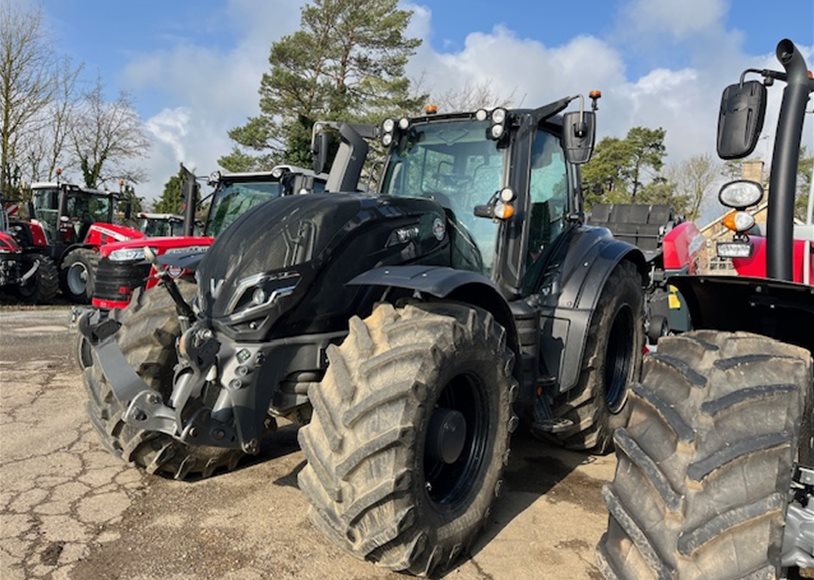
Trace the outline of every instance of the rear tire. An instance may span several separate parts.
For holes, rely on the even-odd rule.
[[[27,271],[33,264],[35,260],[39,261],[38,270],[25,283],[17,287],[17,295],[24,302],[31,304],[47,304],[53,302],[59,288],[59,278],[56,266],[49,256],[31,253],[23,256],[23,270]]]
[[[68,299],[77,304],[90,304],[93,295],[96,275],[99,262],[99,253],[89,248],[79,248],[72,251],[64,258],[60,267],[60,279],[62,292]]]
[[[241,451],[222,448],[186,445],[163,433],[143,430],[126,423],[121,418],[127,407],[116,399],[106,378],[101,371],[100,365],[95,363],[84,369],[83,376],[88,395],[87,412],[104,446],[117,456],[151,473],[182,479],[190,477],[207,477],[221,469],[233,469],[243,455]],[[121,312],[121,326],[116,335],[120,348],[127,361],[151,389],[160,393],[165,402],[172,392],[174,367],[177,362],[176,341],[181,331],[174,303],[165,288],[157,287],[149,290],[136,289],[129,305]],[[196,285],[177,280],[178,287],[185,299],[190,299],[195,293]]]
[[[614,481],[602,491],[610,513],[608,529],[598,545],[597,561],[605,578],[639,579],[656,577],[689,579],[780,578],[780,551],[791,486],[792,466],[798,446],[805,399],[812,394],[812,359],[808,351],[755,334],[697,331],[661,339],[659,351],[646,359],[642,383],[633,388],[629,427],[616,431],[617,467]]]
[[[613,431],[627,423],[629,412],[627,401],[630,385],[639,377],[644,343],[644,294],[639,271],[632,262],[623,261],[612,272],[603,289],[591,320],[583,358],[583,366],[576,386],[555,399],[552,409],[554,419],[565,419],[572,422],[573,426],[556,433],[545,435],[564,447],[577,450],[590,450],[602,454],[612,451]]]
[[[503,468],[508,459],[509,436],[518,423],[510,408],[518,386],[512,376],[513,354],[506,346],[505,331],[486,311],[460,304],[413,304],[397,310],[388,304],[378,305],[367,319],[351,318],[349,335],[340,347],[328,347],[329,366],[323,381],[308,390],[314,413],[311,423],[300,430],[299,439],[308,463],[299,475],[299,485],[311,502],[311,521],[337,545],[355,556],[393,570],[425,575],[442,572],[467,553],[479,530],[488,520],[490,507],[500,490]]]

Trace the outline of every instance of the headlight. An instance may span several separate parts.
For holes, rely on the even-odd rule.
[[[267,314],[276,304],[280,299],[292,294],[296,288],[301,278],[301,274],[296,271],[288,271],[265,274],[259,274],[247,277],[239,282],[226,309],[227,316],[229,323],[236,323]]]
[[[118,262],[140,260],[138,261],[145,260],[145,254],[143,246],[142,248],[124,249],[115,250],[107,256],[110,261]]]
[[[476,119],[479,121],[485,121],[488,117],[488,113],[486,109],[478,109],[475,114]]]
[[[386,147],[390,146],[392,142],[393,138],[392,133],[385,133],[382,138],[382,144]]]
[[[718,256],[724,258],[748,258],[752,256],[753,247],[751,243],[745,242],[733,242],[729,243],[718,243],[717,248]]]
[[[764,192],[762,186],[758,183],[747,180],[737,180],[724,184],[719,191],[719,200],[724,206],[736,209],[744,209],[755,205],[761,201]]]
[[[497,124],[502,124],[506,119],[507,114],[506,109],[502,108],[497,108],[492,111],[492,121]]]
[[[402,130],[406,130],[410,127],[410,122],[409,118],[405,117],[404,117],[399,120],[399,128]]]
[[[393,119],[389,118],[384,121],[382,126],[383,130],[387,133],[389,133],[393,131],[395,127],[395,122]]]
[[[496,124],[491,127],[491,134],[492,138],[497,139],[498,139],[503,135],[504,131],[504,126],[501,124]]]

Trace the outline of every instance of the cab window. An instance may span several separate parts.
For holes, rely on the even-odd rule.
[[[532,147],[529,187],[530,206],[528,258],[530,263],[534,262],[551,242],[564,230],[568,208],[568,177],[564,154],[559,138],[550,132],[538,130],[535,136]]]

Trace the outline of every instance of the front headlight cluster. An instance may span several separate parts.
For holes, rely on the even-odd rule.
[[[498,140],[502,138],[506,131],[506,123],[508,119],[508,113],[505,108],[499,107],[492,110],[491,112],[486,109],[482,108],[475,112],[475,116],[477,120],[482,121],[490,120],[491,122],[487,132],[487,137],[494,140]]]
[[[409,128],[411,123],[409,118],[403,117],[397,121],[392,118],[388,118],[383,121],[381,127],[381,142],[383,146],[388,147],[392,145],[395,139],[395,133],[397,128],[401,131],[405,131]]]
[[[137,261],[141,261],[146,259],[144,249],[142,246],[141,248],[128,248],[116,250],[113,251],[107,256],[109,260],[114,262]]]
[[[281,272],[258,274],[245,278],[239,282],[225,310],[229,323],[237,323],[266,314],[278,304],[279,300],[292,294],[301,280],[301,274],[296,271]]]

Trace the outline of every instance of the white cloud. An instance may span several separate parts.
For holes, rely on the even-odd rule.
[[[415,12],[408,33],[425,41],[407,67],[410,78],[421,79],[423,89],[437,95],[466,84],[489,83],[500,96],[514,95],[515,105],[534,107],[564,96],[600,89],[603,93],[598,120],[599,136],[623,136],[632,126],[665,127],[667,134],[668,161],[678,161],[699,153],[714,153],[718,105],[723,86],[736,80],[746,67],[778,67],[769,47],[760,56],[743,53],[743,34],[723,27],[728,3],[722,0],[631,0],[619,11],[620,22],[606,39],[583,34],[556,45],[521,37],[504,26],[469,34],[459,50],[436,50],[428,43],[433,27],[431,10],[423,5],[403,4]],[[178,162],[183,160],[204,174],[215,168],[217,158],[232,148],[226,132],[258,111],[257,89],[261,75],[267,71],[270,43],[298,27],[300,0],[268,3],[262,0],[232,0],[227,10],[229,25],[240,32],[238,45],[227,51],[182,42],[171,51],[159,51],[134,58],[125,74],[130,89],[161,91],[173,103],[147,121],[155,145],[147,165],[151,179],[140,190],[158,195],[165,180],[176,171]],[[658,43],[662,51],[678,46],[690,58],[679,68],[667,68],[658,54],[654,65],[640,74],[631,74],[623,56],[627,50],[648,43]],[[773,136],[781,89],[771,88],[765,133]],[[802,47],[810,62],[813,47]],[[770,144],[764,140],[762,148],[770,152]],[[811,141],[810,121],[805,138]]]
[[[662,37],[666,33],[676,40],[682,40],[692,35],[717,28],[725,15],[728,5],[725,0],[631,0],[621,11],[622,20],[629,33],[637,36],[643,34]]]
[[[167,179],[178,171],[178,163],[183,162],[200,173],[208,173],[217,168],[217,158],[229,152],[232,146],[226,132],[258,112],[258,89],[261,75],[268,70],[269,49],[273,41],[295,30],[298,25],[301,0],[284,0],[272,2],[261,0],[230,0],[226,12],[226,21],[217,24],[221,28],[231,28],[239,39],[237,45],[226,51],[209,46],[180,41],[174,48],[137,55],[128,63],[123,75],[125,87],[135,93],[156,92],[170,104],[145,121],[152,143],[150,156],[143,164],[150,179],[138,187],[139,192],[150,197],[158,197]]]

